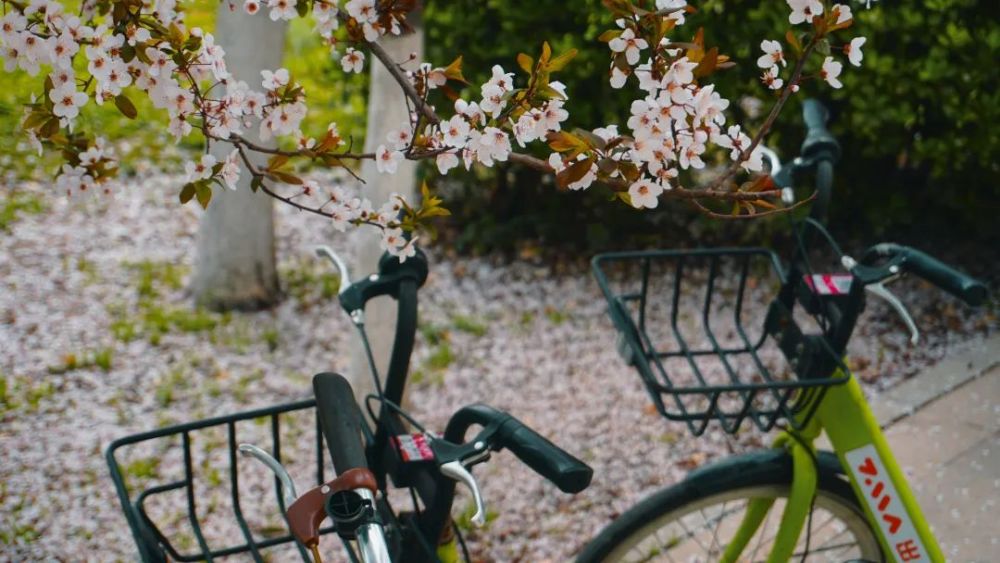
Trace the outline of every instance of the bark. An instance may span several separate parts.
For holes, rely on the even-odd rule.
[[[387,144],[386,135],[409,121],[406,99],[397,82],[374,57],[367,57],[371,75],[365,148],[365,152],[373,152],[381,144]],[[402,161],[395,175],[378,174],[374,161],[367,160],[362,164],[361,176],[368,183],[362,188],[365,194],[377,207],[393,193],[399,193],[409,201],[415,201],[417,164],[412,161]],[[366,326],[380,374],[384,377],[395,331],[395,301],[384,297],[371,301],[366,309]],[[411,53],[416,53],[415,61],[403,66],[408,70],[414,70],[423,57],[423,30],[420,11],[414,11],[408,18],[415,32],[399,37],[386,36],[379,41],[393,60],[401,63],[410,59]],[[359,237],[354,249],[357,258],[351,269],[357,278],[375,271],[382,252],[380,245],[380,233],[374,229],[365,229],[364,237]],[[350,380],[358,397],[363,397],[374,390],[369,368],[361,344],[353,348]]]
[[[280,299],[281,293],[276,267],[272,200],[263,193],[253,193],[250,188],[251,177],[244,167],[236,192],[213,186],[213,198],[201,220],[198,236],[196,265],[191,288],[196,301],[201,305],[217,310],[251,310],[269,307]],[[259,90],[261,81],[260,70],[273,70],[282,66],[287,22],[272,22],[261,14],[250,16],[238,8],[231,12],[226,1],[219,6],[216,30],[216,42],[225,50],[228,68],[234,80],[242,80]],[[210,152],[220,161],[233,149],[230,145],[215,142]],[[248,138],[259,141],[255,122],[252,128],[245,133]],[[252,158],[255,164],[266,162],[262,157]]]

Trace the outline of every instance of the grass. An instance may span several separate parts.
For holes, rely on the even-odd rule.
[[[169,262],[163,262],[144,260],[137,262],[126,262],[122,265],[136,276],[136,288],[140,298],[155,298],[160,297],[160,289],[156,286],[162,286],[167,289],[178,290],[182,288],[184,280],[190,268]]]
[[[124,267],[131,272],[138,299],[136,308],[133,312],[124,304],[112,304],[106,307],[111,318],[110,331],[118,341],[129,342],[141,337],[146,339],[153,345],[158,345],[164,336],[171,333],[211,333],[220,327],[228,326],[233,316],[228,313],[219,314],[200,308],[192,308],[186,305],[163,304],[160,299],[169,292],[175,292],[183,288],[188,271],[186,266],[165,262],[142,261],[123,263]]]
[[[488,330],[488,326],[485,324],[472,317],[464,315],[456,314],[451,319],[454,328],[459,331],[471,334],[478,337],[484,336]]]
[[[300,308],[305,309],[316,303],[329,300],[336,297],[340,287],[340,280],[338,275],[330,270],[325,264],[310,258],[300,258],[279,268],[280,277],[283,281],[285,292],[298,302]]]
[[[82,354],[78,355],[74,353],[66,354],[63,358],[62,364],[54,366],[47,367],[49,374],[63,374],[72,371],[96,367],[105,372],[109,372],[112,368],[113,352],[112,348],[102,348],[95,351],[86,352]]]
[[[0,200],[0,231],[6,232],[10,232],[13,224],[21,217],[25,215],[35,215],[43,213],[46,208],[40,196],[36,194],[13,190]]]

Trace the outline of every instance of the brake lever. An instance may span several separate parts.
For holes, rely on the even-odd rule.
[[[439,471],[444,475],[453,480],[466,486],[472,494],[476,509],[475,513],[471,518],[472,523],[478,527],[484,526],[486,522],[486,509],[481,490],[475,478],[468,469],[474,465],[489,459],[491,451],[487,445],[489,440],[483,439],[483,434],[489,434],[495,430],[487,427],[474,441],[460,445],[456,445],[441,439],[431,440],[430,446],[439,462]]]
[[[903,320],[911,334],[910,341],[911,345],[915,345],[919,342],[920,334],[919,330],[905,305],[892,293],[886,288],[886,284],[896,280],[901,276],[900,266],[896,264],[889,264],[887,268],[888,272],[888,278],[883,274],[875,281],[868,275],[872,272],[878,272],[860,264],[850,256],[842,255],[841,260],[843,267],[849,271],[864,283],[865,290],[887,302]]]
[[[483,527],[486,522],[486,511],[485,506],[480,489],[477,482],[471,473],[457,460],[440,465],[439,468],[442,474],[468,487],[472,494],[476,509],[475,513],[471,518],[472,523],[478,527]]]
[[[903,320],[911,334],[910,341],[911,345],[915,345],[918,343],[920,336],[919,330],[904,304],[892,293],[886,288],[883,282],[879,282],[865,286],[865,290],[889,303],[889,304]]]
[[[241,454],[250,456],[256,459],[265,465],[272,471],[282,484],[283,496],[286,510],[298,497],[292,478],[284,467],[273,457],[265,451],[255,445],[246,443],[241,443],[238,448]]]

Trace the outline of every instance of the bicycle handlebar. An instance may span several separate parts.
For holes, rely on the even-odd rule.
[[[841,150],[839,144],[827,128],[829,113],[825,106],[816,99],[806,99],[803,103],[803,119],[807,129],[807,133],[801,148],[802,156],[806,158],[815,158],[821,156],[825,152],[830,159],[834,161],[838,160],[841,154]]]
[[[321,373],[314,376],[313,385],[321,426],[337,475],[356,468],[368,468],[364,447],[363,426],[365,422],[354,397],[352,388],[345,378],[335,373]]]
[[[905,271],[915,274],[967,303],[971,306],[977,306],[985,302],[989,292],[985,284],[961,272],[933,257],[919,250],[906,246],[893,243],[880,243],[868,249],[862,258],[862,263],[867,264],[876,258],[887,258],[891,260],[890,267],[894,265]]]
[[[510,414],[482,404],[474,404],[462,408],[453,415],[447,426],[444,439],[454,443],[463,443],[466,430],[474,424],[496,428],[491,446],[495,450],[506,448],[537,473],[550,481],[565,493],[577,493],[589,486],[593,471],[589,466],[539,434]]]

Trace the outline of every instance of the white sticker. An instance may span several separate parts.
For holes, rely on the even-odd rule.
[[[862,496],[878,523],[897,561],[908,562],[916,562],[931,561],[929,556],[914,528],[911,520],[902,503],[899,495],[873,445],[869,445],[847,452],[845,456],[851,473],[862,492]]]

